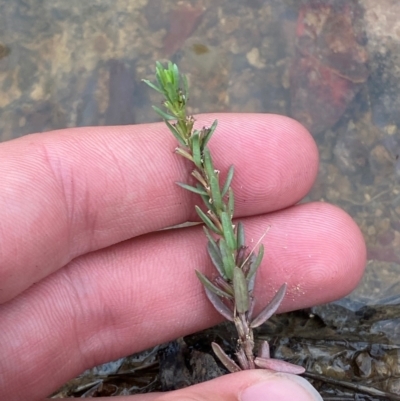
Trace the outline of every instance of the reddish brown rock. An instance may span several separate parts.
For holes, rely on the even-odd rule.
[[[170,24],[168,32],[163,41],[164,54],[169,57],[173,55],[178,50],[179,50],[187,38],[190,37],[201,21],[205,8],[199,3],[198,5],[194,6],[184,3],[180,3],[175,9],[171,11],[170,18]]]
[[[367,54],[362,43],[362,35],[359,27],[360,11],[355,1],[311,0],[301,6],[297,22],[296,43],[296,53],[291,66],[290,75],[291,108],[292,116],[300,121],[313,133],[318,133],[327,129],[337,122],[362,85],[368,79]]]

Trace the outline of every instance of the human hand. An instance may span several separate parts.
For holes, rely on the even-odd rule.
[[[184,161],[174,156],[175,141],[163,124],[71,129],[29,136],[0,144],[0,328],[0,400],[38,400],[48,395],[65,382],[87,368],[133,353],[216,324],[222,319],[208,301],[194,272],[195,267],[209,275],[213,270],[206,251],[204,234],[200,226],[168,231],[157,230],[198,218],[193,210],[198,197],[174,185],[175,181],[187,181],[187,167]],[[224,172],[233,162],[236,172],[232,186],[235,193],[235,211],[245,224],[248,238],[259,239],[267,227],[272,226],[263,241],[266,249],[256,288],[256,297],[260,308],[269,301],[283,282],[288,282],[288,291],[281,308],[282,312],[328,302],[346,295],[355,287],[363,272],[366,255],[363,237],[352,219],[338,208],[324,203],[312,203],[293,206],[309,191],[316,177],[318,166],[317,149],[312,138],[302,126],[289,118],[272,115],[229,114],[218,116],[218,130],[210,143],[216,166]],[[171,393],[135,396],[132,400],[259,400],[270,397],[276,400],[313,399],[293,377],[260,370],[236,373]],[[206,125],[215,119],[215,115],[197,116],[199,126]]]

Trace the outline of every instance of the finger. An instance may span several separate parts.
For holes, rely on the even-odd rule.
[[[222,376],[210,381],[198,384],[187,388],[167,393],[158,393],[139,395],[128,398],[131,401],[235,401],[263,401],[267,400],[280,401],[322,401],[321,397],[308,381],[299,376],[281,373],[277,373],[265,370],[251,370]],[[115,397],[116,400],[127,400],[126,397]],[[106,400],[106,398],[98,398],[101,399]]]
[[[0,333],[0,374],[10,391],[26,391],[18,385],[23,381],[30,394],[46,395],[58,386],[87,368],[211,326],[222,320],[206,299],[203,288],[193,273],[195,268],[202,270],[208,277],[213,277],[214,271],[205,252],[205,239],[200,226],[187,229],[166,231],[145,236],[78,258],[67,267],[50,276],[15,299],[0,307],[0,319],[2,326]],[[269,224],[271,228],[263,241],[267,249],[256,284],[256,298],[258,310],[270,300],[284,281],[288,284],[288,291],[280,312],[328,302],[347,294],[355,287],[363,272],[366,252],[362,235],[350,217],[340,210],[327,204],[314,203],[297,206],[265,216],[248,218],[244,221],[249,244],[255,243]],[[51,372],[53,383],[49,383],[48,377]]]
[[[79,255],[149,232],[196,218],[193,205],[199,201],[197,196],[174,185],[175,181],[188,182],[191,166],[172,153],[177,143],[162,123],[137,126],[72,129],[45,134],[32,135],[0,145],[0,200],[2,215],[0,221],[1,262],[0,267],[0,303],[6,301]],[[316,176],[318,159],[316,147],[311,137],[301,125],[286,117],[261,115],[205,115],[198,118],[198,125],[210,124],[214,117],[219,118],[219,129],[210,143],[215,157],[215,165],[225,174],[231,162],[237,167],[233,186],[235,192],[237,217],[258,214],[286,207],[298,201],[308,192]]]

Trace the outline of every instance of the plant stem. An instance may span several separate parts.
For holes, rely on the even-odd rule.
[[[213,343],[213,350],[226,368],[232,372],[266,366],[270,369],[285,371],[292,369],[290,373],[302,373],[305,369],[282,361],[271,360],[269,356],[269,348],[266,341],[262,348],[264,350],[257,359],[254,355],[254,341],[253,328],[257,327],[267,320],[277,310],[285,295],[286,284],[283,284],[271,301],[257,317],[253,318],[254,303],[253,292],[257,270],[261,264],[265,248],[261,244],[257,255],[245,245],[244,227],[241,223],[233,224],[232,220],[234,213],[234,196],[231,184],[235,169],[230,166],[224,185],[220,184],[220,172],[215,168],[208,144],[217,126],[217,120],[209,127],[204,127],[199,130],[193,128],[195,120],[193,116],[188,116],[186,110],[189,93],[186,76],[180,74],[177,66],[169,61],[166,68],[158,61],[156,67],[157,86],[146,79],[142,81],[164,96],[163,104],[166,112],[153,105],[154,110],[159,114],[180,145],[175,149],[176,154],[187,159],[193,163],[192,175],[196,181],[194,186],[184,183],[176,183],[181,187],[201,196],[205,211],[198,206],[194,207],[205,225],[204,229],[208,240],[207,251],[219,275],[211,281],[199,271],[195,272],[205,288],[206,295],[218,312],[227,319],[234,322],[238,335],[238,346],[236,354],[238,365],[228,357],[218,344]]]

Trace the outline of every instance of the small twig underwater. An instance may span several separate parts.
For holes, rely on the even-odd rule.
[[[254,342],[253,329],[261,325],[275,313],[284,298],[287,285],[283,284],[270,302],[257,316],[253,317],[254,301],[253,292],[257,270],[261,264],[265,248],[261,243],[257,254],[246,246],[244,228],[242,223],[233,224],[232,220],[234,213],[234,196],[231,184],[234,173],[233,165],[229,168],[225,182],[221,186],[219,176],[219,170],[215,169],[210,151],[207,145],[216,129],[217,119],[208,128],[204,126],[201,130],[194,129],[194,117],[187,115],[186,107],[189,95],[188,83],[185,75],[181,75],[176,65],[169,61],[166,68],[158,61],[156,67],[156,84],[143,80],[148,85],[165,97],[163,102],[166,112],[153,105],[156,113],[160,115],[180,145],[174,151],[193,163],[194,167],[191,174],[196,181],[195,187],[178,181],[179,186],[197,194],[202,198],[206,211],[205,213],[199,206],[194,206],[203,223],[205,234],[208,240],[207,249],[210,258],[218,273],[217,277],[212,281],[196,269],[196,274],[203,286],[208,299],[219,313],[228,320],[234,322],[238,334],[237,363],[230,358],[217,343],[213,343],[212,348],[219,359],[230,372],[258,368],[264,368],[287,373],[300,374],[304,372],[304,368],[287,362],[270,358],[269,346],[266,341],[262,342],[257,358],[254,353]]]

